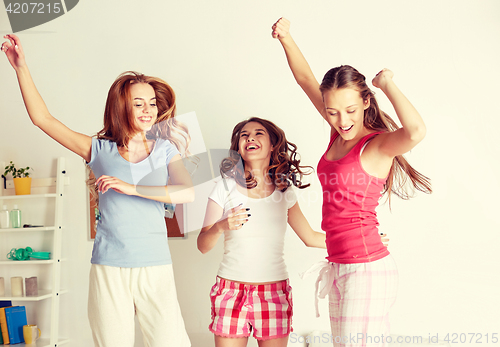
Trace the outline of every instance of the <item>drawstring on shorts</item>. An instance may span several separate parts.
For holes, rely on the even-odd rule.
[[[334,266],[329,261],[323,260],[312,265],[309,269],[304,272],[299,274],[302,280],[310,275],[310,274],[319,270],[319,274],[315,284],[315,305],[316,317],[320,317],[319,310],[319,299],[324,299],[329,292],[333,285],[335,278],[335,270]]]

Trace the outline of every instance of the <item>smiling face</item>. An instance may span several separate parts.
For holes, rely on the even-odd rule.
[[[364,130],[364,110],[370,106],[369,100],[363,100],[360,94],[356,89],[350,88],[342,88],[340,89],[333,89],[323,92],[323,99],[327,115],[327,120],[332,127],[337,131],[344,140],[351,140],[357,138],[359,134],[362,134]]]
[[[141,131],[148,131],[155,123],[157,119],[158,111],[156,103],[156,97],[154,89],[151,85],[144,83],[135,83],[130,86],[130,93],[133,105],[133,110],[134,124],[137,129]]]
[[[267,164],[269,162],[273,148],[268,131],[266,129],[263,125],[257,122],[249,122],[241,129],[240,133],[238,147],[238,151],[245,162],[249,162],[257,160],[264,160]]]

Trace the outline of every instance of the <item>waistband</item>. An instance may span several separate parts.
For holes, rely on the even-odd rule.
[[[286,290],[289,286],[289,278],[278,282],[267,284],[256,284],[256,285],[240,283],[225,279],[218,276],[217,275],[216,280],[217,285],[222,288],[244,290],[250,290],[262,292],[269,292],[279,290]]]
[[[324,299],[331,289],[337,276],[342,276],[346,273],[352,273],[363,267],[369,266],[370,270],[365,271],[378,271],[377,267],[383,266],[385,270],[394,271],[397,273],[397,268],[391,254],[385,257],[372,262],[356,263],[352,263],[346,264],[330,262],[325,260],[320,261],[314,264],[306,271],[298,275],[303,279],[311,274],[311,273],[319,271],[319,274],[315,284],[315,303],[316,317],[319,317],[318,299]]]

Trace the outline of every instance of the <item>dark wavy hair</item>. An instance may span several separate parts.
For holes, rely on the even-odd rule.
[[[345,65],[329,70],[325,75],[319,88],[322,93],[333,89],[351,88],[357,90],[364,101],[369,100],[370,105],[364,112],[364,127],[371,130],[390,132],[397,130],[399,127],[392,118],[380,109],[377,102],[374,94],[366,84],[365,76],[360,73],[354,68],[348,65]],[[417,171],[410,165],[403,155],[398,155],[394,159],[382,194],[388,193],[389,204],[391,195],[394,194],[401,198],[406,200],[414,196],[415,189],[427,193],[432,193],[430,179]]]
[[[253,117],[239,123],[234,127],[231,138],[230,156],[222,160],[220,167],[220,173],[223,178],[229,177],[234,179],[239,185],[248,189],[256,188],[257,183],[251,172],[245,173],[244,162],[238,152],[239,146],[240,133],[244,126],[251,122],[256,122],[260,124],[265,128],[269,135],[271,144],[273,148],[268,168],[265,174],[269,176],[277,189],[283,192],[292,185],[302,189],[307,187],[311,184],[302,184],[302,176],[312,173],[312,166],[300,166],[300,156],[297,152],[297,146],[287,140],[284,131],[272,122],[258,117]],[[310,171],[304,171],[307,167]],[[244,165],[237,165],[241,163]]]

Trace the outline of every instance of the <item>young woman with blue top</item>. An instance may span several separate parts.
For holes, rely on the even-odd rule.
[[[134,315],[137,314],[146,346],[167,346],[186,347],[190,346],[178,303],[164,219],[163,203],[185,203],[194,200],[194,192],[189,175],[182,163],[179,151],[187,147],[189,140],[188,130],[175,120],[175,95],[170,86],[160,79],[132,72],[127,72],[119,76],[110,89],[106,103],[104,118],[104,128],[94,138],[71,130],[51,115],[36,88],[29,72],[19,38],[14,35],[6,35],[1,48],[16,72],[26,108],[32,122],[52,138],[84,159],[92,169],[97,178],[96,185],[99,195],[99,209],[102,217],[98,224],[91,262],[88,313],[95,346],[134,346]]]

